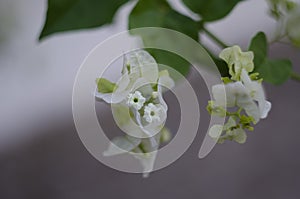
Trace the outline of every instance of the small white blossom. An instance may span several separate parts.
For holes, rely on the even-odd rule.
[[[160,115],[161,108],[157,106],[152,103],[150,103],[145,107],[144,112],[144,116],[143,116],[145,120],[149,123],[151,123],[155,121],[159,122],[161,120]]]
[[[232,80],[239,80],[242,70],[243,69],[244,69],[248,72],[252,72],[254,68],[254,66],[253,62],[254,56],[253,52],[250,51],[246,52],[242,52],[239,46],[236,45],[231,47],[226,48],[220,53],[219,57],[225,61],[228,65],[229,69],[229,73],[231,76]]]
[[[243,82],[252,99],[256,101],[258,104],[259,111],[260,115],[260,118],[266,118],[271,108],[271,103],[265,99],[265,93],[261,84],[262,83],[260,83],[256,81],[252,81],[248,74],[245,70],[242,70],[241,77],[241,79]]]
[[[128,96],[128,99],[127,104],[132,107],[133,107],[137,110],[140,110],[143,106],[146,100],[146,98],[140,93],[142,92],[136,91],[132,94],[131,92]]]
[[[112,109],[114,114],[114,118],[119,127],[126,133],[130,132],[130,136],[123,137],[118,137],[112,140],[112,143],[104,153],[105,156],[110,156],[125,153],[129,153],[138,158],[143,166],[144,176],[147,176],[153,169],[154,162],[156,158],[157,150],[163,134],[162,129],[166,120],[168,107],[162,95],[166,88],[171,89],[175,84],[167,70],[159,71],[158,65],[153,57],[147,52],[143,50],[139,50],[130,53],[124,57],[124,63],[121,78],[116,82],[112,82],[109,86],[113,85],[113,89],[111,89],[106,92],[101,92],[96,88],[95,97],[108,103],[113,104]],[[171,137],[166,134],[163,140],[167,141]],[[132,140],[127,138],[131,136],[138,137]],[[128,111],[128,107],[135,109]],[[157,87],[153,87],[153,84],[157,84]],[[142,144],[143,150],[140,147]]]

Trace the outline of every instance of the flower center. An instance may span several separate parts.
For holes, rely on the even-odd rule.
[[[145,96],[144,98],[141,92],[137,91],[133,92],[135,93],[130,93],[127,98],[128,98],[127,103],[130,107],[132,107],[137,110],[140,110],[143,106],[146,100]]]

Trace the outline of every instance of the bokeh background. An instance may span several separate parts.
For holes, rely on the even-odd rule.
[[[153,173],[145,180],[141,175],[123,173],[104,166],[91,156],[82,144],[77,134],[72,117],[72,88],[76,73],[85,57],[93,47],[110,36],[127,29],[127,17],[134,3],[125,4],[115,17],[114,24],[95,29],[78,31],[55,35],[41,42],[37,40],[45,19],[46,0],[0,0],[0,199],[21,199],[110,198],[193,198],[272,199],[287,198],[296,199],[300,197],[300,160],[299,155],[300,147],[299,114],[300,84],[291,80],[281,86],[273,86],[265,84],[266,93],[273,106],[268,118],[258,124],[254,132],[250,132],[246,144],[241,145],[231,142],[216,146],[212,152],[204,159],[198,159],[198,152],[207,129],[208,116],[204,110],[209,97],[203,81],[192,71],[188,78],[195,89],[200,100],[201,118],[198,135],[189,150],[177,161],[166,168]],[[238,5],[230,15],[223,20],[210,25],[209,29],[229,44],[238,44],[245,49],[251,37],[260,29],[271,36],[275,28],[275,22],[267,15],[267,2],[260,0],[249,0]],[[271,45],[270,53],[271,57],[289,57],[293,62],[295,71],[300,72],[299,66],[300,62],[299,49],[281,44]],[[102,104],[96,104],[97,109],[103,117],[101,123],[114,125],[108,107]],[[170,0],[173,6],[182,13],[189,14],[178,0]],[[216,53],[220,50],[204,37],[203,39]],[[170,129],[175,129],[178,124],[171,120],[167,122]],[[172,106],[172,95],[167,93],[166,97],[171,108]]]

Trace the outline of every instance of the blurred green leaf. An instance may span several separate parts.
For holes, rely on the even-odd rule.
[[[260,75],[265,81],[275,85],[279,85],[283,83],[289,79],[292,71],[292,64],[290,60],[286,59],[271,60],[267,56],[268,51],[267,40],[266,35],[262,32],[260,32],[254,36],[250,44],[249,49],[249,50],[253,51],[254,55],[254,61],[255,67],[254,72],[258,72]]]
[[[139,28],[144,27],[159,27],[166,28],[178,31],[185,34],[198,41],[198,26],[197,22],[188,17],[181,14],[172,9],[170,5],[164,0],[140,0],[132,11],[129,17],[129,29]],[[185,75],[189,72],[190,64],[186,60],[173,53],[165,51],[154,49],[149,49],[149,51],[158,63],[167,65],[175,69],[182,74]],[[169,42],[173,43],[177,41],[172,41],[171,38],[167,38],[167,35],[162,35],[159,34],[154,36],[144,35],[139,35],[142,37],[144,44],[147,44],[151,46],[151,43],[156,42],[158,38],[165,38],[166,45],[170,45],[167,43]]]
[[[230,76],[228,67],[227,63],[223,60],[216,57],[212,55],[209,56],[211,56],[219,71],[222,77],[228,77]]]
[[[171,52],[166,51],[158,49],[146,49],[155,59],[159,64],[161,64],[172,67],[173,68],[180,73],[185,76],[188,74],[190,67],[190,63],[188,62],[183,58]],[[172,78],[174,78],[173,76]]]
[[[111,23],[114,15],[120,6],[124,4],[130,0],[115,0],[111,1],[103,0],[48,0],[48,7],[46,19],[45,24],[41,33],[39,39],[43,38],[54,33],[72,30],[91,28],[101,26],[105,24]]]
[[[258,32],[252,39],[249,48],[250,51],[253,51],[254,55],[254,64],[256,67],[262,64],[266,58],[267,56],[267,50],[268,52],[267,45],[267,40],[266,35],[262,32]]]
[[[113,89],[116,89],[116,84],[111,82],[108,80],[104,78],[97,78],[96,81],[97,86],[98,90],[98,92],[103,93],[111,93],[115,90]]]
[[[263,64],[259,67],[258,67],[256,71],[260,73],[261,76],[265,81],[275,85],[279,85],[283,83],[289,79],[292,71],[292,65],[291,61],[286,59],[272,60],[266,59]]]
[[[224,17],[230,13],[232,9],[236,6],[236,4],[244,0],[182,0],[185,5],[191,10],[196,13],[200,15],[204,21],[213,21],[218,20]]]

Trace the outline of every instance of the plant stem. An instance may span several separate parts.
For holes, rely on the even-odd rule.
[[[208,30],[204,27],[203,26],[203,30],[213,41],[214,39],[215,43],[217,43],[220,47],[225,48],[226,48],[229,46],[227,45],[222,41],[215,35]]]
[[[297,81],[299,81],[300,83],[300,75],[294,72],[292,72],[291,75],[291,79]]]

